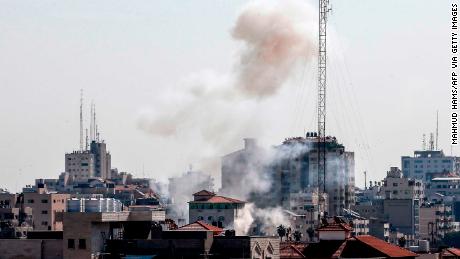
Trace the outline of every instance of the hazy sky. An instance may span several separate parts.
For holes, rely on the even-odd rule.
[[[166,93],[180,92],[183,86],[204,74],[227,75],[233,71],[241,46],[229,35],[238,15],[248,1],[207,0],[193,1],[46,1],[0,1],[0,162],[1,186],[15,191],[27,184],[32,184],[35,178],[54,178],[64,170],[64,153],[79,148],[79,91],[84,88],[87,120],[90,100],[95,101],[100,132],[112,154],[112,165],[120,170],[135,173],[138,177],[143,175],[164,180],[185,170],[189,164],[200,164],[197,160],[213,160],[242,146],[242,141],[203,151],[191,128],[189,134],[165,137],[149,134],[139,128],[139,116],[157,112],[162,106],[158,102],[169,102]],[[400,166],[400,155],[410,155],[422,146],[422,134],[435,131],[436,110],[439,110],[439,146],[450,155],[449,136],[449,85],[450,1],[414,0],[331,0],[333,11],[330,20],[330,56],[327,133],[336,136],[351,151],[355,151],[357,185],[363,186],[363,169],[373,181],[381,179],[390,166]],[[283,97],[253,108],[271,116],[261,133],[263,145],[278,145],[285,137],[303,135],[305,130],[315,130],[316,102],[315,67],[308,65],[296,71]],[[228,115],[215,114],[204,107],[203,118]],[[225,128],[216,128],[224,138],[230,134]],[[259,137],[253,129],[247,132],[248,137]],[[220,173],[215,165],[210,173],[216,176]],[[452,154],[460,155],[455,147]]]

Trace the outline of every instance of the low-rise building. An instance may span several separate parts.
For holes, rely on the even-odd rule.
[[[36,192],[27,192],[23,193],[23,201],[22,208],[24,209],[28,207],[32,209],[33,217],[33,226],[34,230],[49,230],[54,231],[63,229],[62,223],[56,219],[56,212],[65,212],[67,207],[66,203],[68,198],[70,198],[70,194],[65,194],[51,193],[47,192],[46,188],[38,188]]]
[[[245,205],[244,201],[222,196],[219,196],[212,192],[204,190],[193,194],[194,200],[189,202],[189,222],[202,221],[208,224],[222,228],[233,228],[235,220],[240,216],[240,212]]]

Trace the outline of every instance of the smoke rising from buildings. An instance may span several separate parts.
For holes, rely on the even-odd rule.
[[[223,75],[210,70],[195,74],[180,82],[178,87],[172,87],[157,98],[154,103],[154,107],[144,110],[138,119],[138,127],[148,134],[173,142],[181,143],[179,152],[182,159],[192,162],[202,168],[207,166],[200,159],[220,156],[234,150],[243,138],[250,136],[261,138],[274,127],[281,127],[279,117],[286,117],[282,114],[289,104],[280,98],[293,72],[314,57],[315,44],[316,14],[310,5],[300,0],[289,0],[272,3],[262,2],[251,2],[241,11],[231,31],[231,37],[241,45],[234,63],[234,70]],[[243,177],[244,188],[235,188],[230,197],[247,200],[251,193],[262,193],[268,190],[272,180],[259,166],[266,165],[283,155],[279,154],[263,154],[260,158],[260,164],[251,169],[249,174]],[[254,204],[248,204],[243,216],[236,226],[238,233],[246,233],[253,220],[258,218],[270,224],[285,222],[280,208],[260,209]],[[273,109],[274,105],[278,106],[275,115]],[[213,168],[217,173],[221,168]]]
[[[250,5],[242,12],[238,18],[235,26],[232,31],[233,38],[243,42],[245,47],[241,53],[240,59],[237,65],[238,78],[236,87],[245,94],[251,96],[264,97],[276,94],[278,89],[282,86],[292,71],[292,67],[301,59],[313,57],[315,43],[307,33],[309,28],[309,24],[305,22],[305,17],[310,18],[313,16],[309,9],[304,6],[296,6],[300,3],[295,3],[291,1],[286,1],[289,3],[280,3],[273,6],[267,6],[260,3]]]

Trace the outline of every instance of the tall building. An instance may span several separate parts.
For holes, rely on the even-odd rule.
[[[285,140],[282,145],[276,147],[276,159],[272,165],[274,184],[274,192],[282,205],[289,204],[291,193],[298,193],[310,187],[318,187],[318,139],[316,135],[308,132],[306,138],[293,138]],[[336,137],[326,137],[326,175],[325,190],[329,199],[327,212],[331,215],[342,215],[345,209],[349,209],[355,200],[354,193],[354,153],[345,150],[345,148],[342,144],[338,143]]]
[[[261,203],[265,206],[281,206],[290,210],[290,196],[294,193],[304,192],[310,188],[318,187],[318,139],[316,135],[308,132],[305,138],[301,137],[286,139],[281,145],[274,147],[267,151],[257,146],[255,140],[245,139],[245,148],[222,157],[222,193],[231,194],[231,190],[236,190],[240,193],[252,194],[251,191],[257,190],[258,186],[252,186],[247,184],[254,182],[254,178],[259,178],[261,182],[270,182],[270,186],[257,195],[248,195],[250,202]],[[329,198],[327,212],[331,215],[340,215],[354,203],[354,152],[345,151],[344,145],[338,143],[335,137],[326,137],[326,192]]]
[[[403,175],[408,178],[416,179],[420,179],[426,181],[430,181],[440,173],[453,173],[459,176],[460,170],[460,158],[452,156],[447,156],[441,151],[427,150],[429,151],[415,151],[413,157],[407,156],[402,156],[401,160],[402,170]]]
[[[90,145],[90,153],[94,155],[94,158],[95,176],[104,179],[110,179],[111,177],[111,155],[107,150],[106,143],[103,141],[99,141],[93,140]]]
[[[92,141],[89,150],[79,151],[74,151],[74,152],[65,154],[65,172],[69,173],[70,177],[77,182],[84,182],[92,178],[111,179],[111,156],[109,152],[107,152],[106,145],[104,142]]]
[[[95,159],[95,155],[88,151],[73,151],[75,152],[65,154],[65,172],[67,172],[72,180],[79,182],[85,181],[96,176]]]
[[[417,238],[419,234],[419,226],[420,206],[424,197],[424,185],[422,180],[403,177],[402,171],[396,167],[391,167],[387,174],[387,176],[384,180],[380,190],[381,196],[385,198],[383,201],[385,218],[387,219],[391,226],[398,229],[398,231],[410,236]]]

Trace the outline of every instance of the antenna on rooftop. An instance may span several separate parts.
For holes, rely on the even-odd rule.
[[[439,116],[439,112],[437,109],[436,116],[436,139],[435,146],[436,150],[440,150],[438,148],[438,143],[439,133],[438,129],[439,131],[439,119],[438,121]]]
[[[425,151],[426,149],[426,134],[424,133],[422,137],[422,150]]]
[[[431,151],[435,150],[434,149],[434,134],[432,133],[430,133],[429,149]]]
[[[93,141],[94,139],[94,115],[93,111],[94,107],[94,103],[92,102],[91,101],[90,114],[90,141]]]
[[[87,152],[88,148],[88,129],[87,128],[85,129],[86,133],[86,138],[85,149]]]
[[[83,89],[81,89],[80,94],[80,151],[83,151]]]

